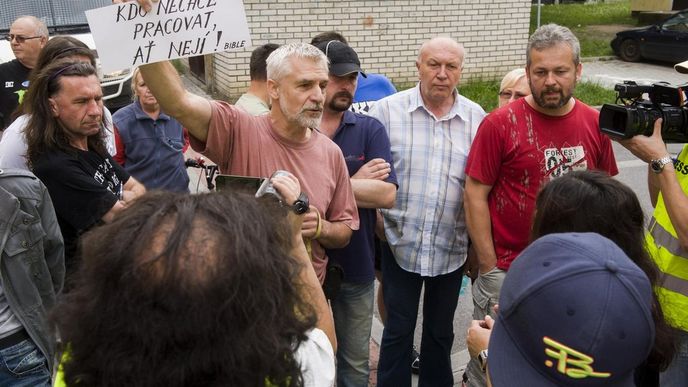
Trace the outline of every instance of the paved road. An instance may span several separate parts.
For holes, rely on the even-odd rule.
[[[612,89],[616,83],[620,83],[626,80],[632,80],[638,83],[650,83],[664,81],[674,84],[680,84],[688,82],[688,75],[676,72],[670,64],[652,63],[632,63],[620,61],[616,60],[583,61],[583,80],[597,83],[604,87]]]

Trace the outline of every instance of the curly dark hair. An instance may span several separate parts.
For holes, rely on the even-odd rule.
[[[645,244],[645,217],[641,206],[634,192],[626,185],[600,172],[590,171],[575,171],[554,180],[545,185],[539,193],[536,202],[536,211],[531,232],[531,240],[553,233],[572,232],[594,232],[606,237],[615,242],[648,277],[653,288],[659,280],[659,270],[646,249]],[[645,365],[659,371],[666,370],[675,353],[675,332],[666,322],[657,296],[653,293],[654,300],[652,312],[656,331],[655,344]]]
[[[49,99],[58,94],[62,89],[61,79],[68,76],[84,77],[97,76],[96,70],[91,64],[79,62],[67,58],[53,61],[37,72],[32,74],[30,86],[25,96],[24,112],[31,115],[24,131],[27,143],[27,159],[31,167],[44,153],[54,149],[58,149],[68,153],[76,152],[72,147],[61,123],[53,114]],[[104,131],[101,129],[98,135],[88,137],[88,148],[104,157],[107,153],[104,141]],[[102,122],[101,128],[106,124]]]
[[[154,192],[142,197],[112,222],[86,233],[82,241],[82,266],[77,275],[75,287],[58,303],[52,318],[68,353],[68,360],[63,364],[65,380],[69,386],[266,386],[268,381],[275,386],[303,386],[300,365],[294,360],[294,351],[306,338],[306,332],[316,326],[316,314],[312,307],[304,302],[297,277],[302,265],[289,254],[292,244],[284,212],[243,194],[215,193],[194,195]]]

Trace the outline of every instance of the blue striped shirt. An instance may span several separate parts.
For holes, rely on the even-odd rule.
[[[437,276],[455,271],[465,263],[468,239],[463,208],[463,196],[465,181],[465,166],[470,147],[485,112],[480,106],[455,92],[455,102],[447,116],[437,118],[424,106],[418,85],[414,88],[400,92],[378,101],[368,113],[382,122],[388,131],[391,144],[392,157],[398,180],[398,189],[394,208],[382,211],[384,218],[386,236],[399,266],[405,270],[425,276]]]

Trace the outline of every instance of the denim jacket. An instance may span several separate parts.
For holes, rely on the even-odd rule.
[[[50,196],[44,185],[30,172],[14,169],[0,170],[0,280],[9,306],[36,345],[43,353],[52,372],[55,358],[55,340],[48,327],[47,320],[47,311],[54,306],[57,294],[61,291],[64,279],[64,245]]]

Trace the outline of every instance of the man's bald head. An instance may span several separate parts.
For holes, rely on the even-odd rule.
[[[11,38],[11,47],[16,59],[29,69],[35,67],[38,57],[42,49],[48,41],[48,30],[45,24],[39,19],[33,16],[19,16],[12,24],[10,28],[9,34]]]
[[[434,53],[438,51],[445,51],[450,52],[460,57],[461,63],[463,66],[464,53],[465,51],[463,45],[459,43],[453,39],[449,37],[443,36],[439,36],[431,39],[425,42],[420,46],[417,61],[420,61],[423,56],[429,53]]]

